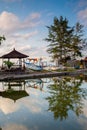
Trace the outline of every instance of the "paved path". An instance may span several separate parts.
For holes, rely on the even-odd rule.
[[[43,72],[45,73],[41,72],[27,73],[18,73],[20,74],[16,73],[18,74],[10,73],[4,74],[6,73],[0,74],[0,81],[7,80],[11,80],[22,79],[26,78],[26,79],[30,78],[28,79],[37,78],[44,78],[49,77],[62,76],[66,76],[64,75],[68,76],[73,75],[77,75],[81,74],[85,72],[87,72],[87,69],[79,69],[81,70],[77,70],[73,72],[66,72],[68,71],[60,72]]]

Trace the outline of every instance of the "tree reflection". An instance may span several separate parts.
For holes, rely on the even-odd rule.
[[[52,83],[49,87],[48,85],[50,96],[45,99],[47,99],[49,103],[49,107],[48,111],[49,111],[53,112],[54,116],[54,119],[58,119],[59,118],[61,120],[66,119],[68,116],[69,111],[71,110],[78,116],[83,113],[82,110],[83,105],[82,102],[82,98],[85,98],[87,94],[86,95],[86,91],[82,88],[80,87],[82,82],[82,81],[81,77],[80,79],[78,79],[67,77],[63,78],[53,78],[53,85]]]

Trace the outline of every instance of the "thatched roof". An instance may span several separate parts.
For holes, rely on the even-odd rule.
[[[0,57],[1,58],[25,58],[29,56],[24,54],[23,54],[15,50],[15,47],[12,51]]]
[[[8,92],[10,91],[6,91],[0,92],[0,96],[2,96],[2,97],[11,99],[15,101],[19,99],[30,95],[24,90],[17,91],[15,90],[13,91]]]

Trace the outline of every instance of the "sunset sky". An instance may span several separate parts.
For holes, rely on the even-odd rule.
[[[87,28],[87,0],[0,0],[0,36],[5,35],[6,39],[6,41],[4,41],[0,47],[0,56],[10,51],[14,48],[17,50],[22,52],[30,56],[31,57],[39,57],[37,58],[43,57],[44,59],[48,58],[49,54],[48,56],[47,51],[46,53],[48,43],[45,41],[43,40],[47,37],[48,31],[46,27],[46,26],[50,26],[53,22],[53,19],[55,16],[59,18],[61,15],[69,20],[69,24],[70,26],[74,26],[77,21],[78,23],[78,21],[85,26],[85,31]]]

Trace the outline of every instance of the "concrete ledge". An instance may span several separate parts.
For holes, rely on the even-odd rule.
[[[19,74],[12,73],[4,74],[4,73],[0,75],[0,81],[9,80],[25,79],[41,78],[53,77],[62,76],[70,76],[75,75],[73,76],[77,75],[84,74],[84,72],[87,72],[87,69],[80,69],[82,70],[77,70],[73,72],[66,72],[68,71],[64,72],[66,71],[62,72],[35,72],[28,74],[30,73],[17,73]]]

